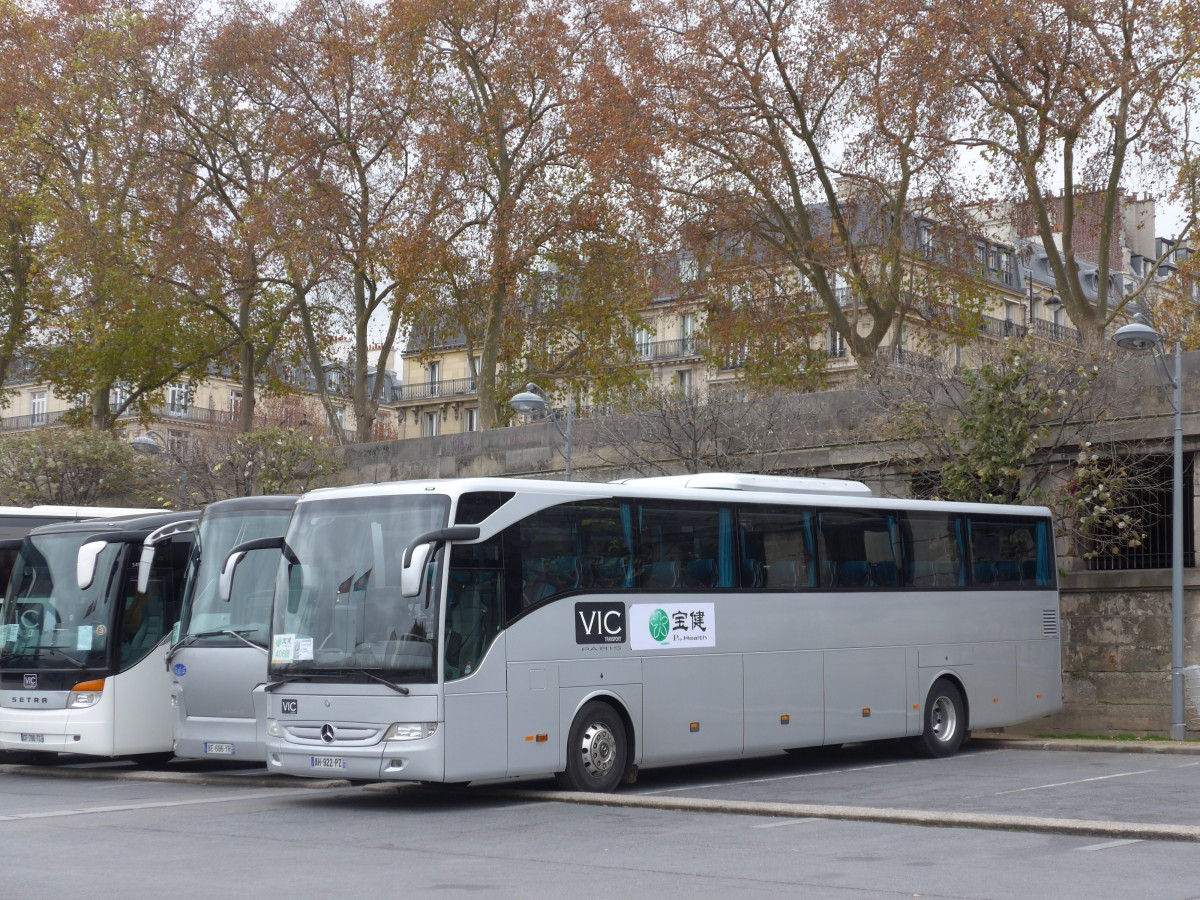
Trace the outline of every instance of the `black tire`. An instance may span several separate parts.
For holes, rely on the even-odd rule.
[[[939,679],[931,686],[924,709],[922,734],[909,739],[909,745],[915,754],[927,758],[942,758],[952,756],[960,747],[965,737],[967,726],[965,706],[960,689],[948,679]]]
[[[585,792],[606,793],[614,791],[624,775],[628,762],[628,745],[624,723],[615,709],[605,702],[592,701],[585,705],[576,716],[568,735],[566,765],[565,771],[556,773],[555,777],[560,789]]]

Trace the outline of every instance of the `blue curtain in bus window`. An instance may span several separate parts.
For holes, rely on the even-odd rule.
[[[1036,571],[1037,587],[1049,587],[1052,583],[1052,555],[1050,546],[1048,522],[1042,520],[1036,524],[1036,550],[1037,556]]]
[[[718,555],[717,574],[718,580],[716,586],[720,588],[730,588],[735,586],[734,538],[733,529],[733,513],[731,509],[723,508],[720,510],[719,523]]]
[[[900,555],[899,551],[900,543],[897,519],[894,514],[886,516],[892,557],[891,561],[882,561],[877,565],[876,580],[881,585],[891,587],[899,586],[901,578],[899,563]],[[910,579],[906,577],[904,583],[908,583]]]
[[[809,559],[807,582],[807,587],[817,587],[818,570],[815,538],[812,513],[806,510],[803,514],[804,528],[803,532]]]
[[[966,581],[965,560],[967,559],[966,548],[966,538],[964,534],[963,527],[964,520],[960,517],[955,519],[955,530],[956,542],[958,546],[958,573],[957,582],[958,586],[966,586]]]
[[[626,548],[630,563],[627,568],[624,585],[632,588],[634,572],[632,562],[634,555],[634,547],[632,507],[627,503],[621,503],[620,508],[620,513]]]

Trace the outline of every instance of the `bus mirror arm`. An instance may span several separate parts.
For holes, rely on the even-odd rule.
[[[251,540],[235,546],[230,551],[222,567],[218,581],[218,598],[225,603],[231,600],[233,582],[236,569],[247,553],[257,550],[275,549],[282,550],[284,546],[284,538],[279,536]]]
[[[413,539],[404,551],[401,575],[401,595],[410,598],[418,596],[423,585],[426,566],[430,556],[437,545],[447,542],[478,540],[480,529],[476,526],[454,526],[424,533]]]

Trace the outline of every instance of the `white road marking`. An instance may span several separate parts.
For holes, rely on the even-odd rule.
[[[1119,778],[1142,774],[1148,774],[1160,770],[1152,769],[1128,772],[1071,781],[1041,785],[1004,791],[996,792],[994,796],[1058,787]]]
[[[755,828],[775,828],[816,821],[817,819],[810,817],[790,819],[752,826]]]
[[[303,788],[294,790],[266,789],[216,797],[171,801],[146,802],[109,806],[103,806],[33,812],[10,815],[0,815],[0,823],[18,821],[141,810],[146,809],[158,809],[258,799],[270,796],[276,797],[302,794],[312,796],[312,791]]]
[[[1096,851],[1132,844],[1143,842],[1143,839],[1121,839],[1075,848],[1080,851]]]
[[[890,763],[836,770],[831,770],[816,772],[801,773],[757,779],[752,779],[704,784],[688,785],[651,791],[638,791],[637,796],[647,796],[664,793],[682,791],[736,786],[774,782],[793,779],[842,774],[900,766],[907,763]]]
[[[1077,780],[996,792],[995,796],[1057,787],[1118,778],[1161,771],[1166,769],[1151,769],[1128,772]],[[1200,765],[1200,760],[1169,767],[1174,769],[1192,767]]]

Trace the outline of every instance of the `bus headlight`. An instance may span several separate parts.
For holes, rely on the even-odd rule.
[[[383,738],[384,741],[407,741],[424,739],[433,735],[437,729],[437,723],[395,723],[389,727]]]
[[[277,720],[269,718],[267,721],[266,731],[268,736],[278,738],[282,738],[284,735],[282,728]]]
[[[100,701],[104,687],[104,679],[79,683],[71,689],[68,701],[67,708],[84,708],[93,706]]]

